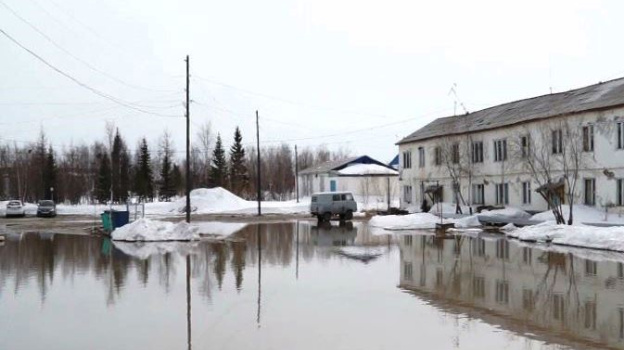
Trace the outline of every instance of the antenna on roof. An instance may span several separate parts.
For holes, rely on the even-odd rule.
[[[457,104],[459,104],[462,108],[464,110],[465,114],[469,114],[469,113],[465,106],[461,101],[458,96],[456,89],[457,89],[457,84],[453,82],[453,85],[450,90],[448,94],[449,95],[453,94],[454,98],[454,116],[456,116]]]

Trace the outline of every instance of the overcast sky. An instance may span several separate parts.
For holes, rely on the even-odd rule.
[[[303,147],[324,144],[331,148],[348,148],[355,155],[366,154],[387,162],[397,153],[395,142],[434,119],[453,114],[456,97],[448,92],[455,85],[458,99],[471,112],[504,102],[575,88],[624,76],[624,49],[622,43],[624,3],[620,1],[429,1],[297,0],[260,1],[246,0],[210,1],[184,0],[0,0],[0,30],[82,85],[57,72],[0,33],[0,141],[23,142],[35,140],[42,126],[56,148],[105,138],[105,121],[113,121],[132,146],[144,135],[153,146],[166,128],[172,133],[179,156],[183,156],[185,56],[190,54],[192,132],[208,120],[229,145],[235,127],[240,125],[245,143],[255,143],[255,110],[259,110],[261,125],[260,137],[267,145],[283,141]]]

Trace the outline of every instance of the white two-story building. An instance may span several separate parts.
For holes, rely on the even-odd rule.
[[[601,207],[624,206],[624,78],[565,92],[540,96],[503,104],[468,114],[437,119],[398,142],[400,159],[399,178],[402,207],[420,207],[424,199],[430,204],[437,201],[454,202],[474,206],[509,206],[538,211],[546,210],[550,205],[570,202]]]

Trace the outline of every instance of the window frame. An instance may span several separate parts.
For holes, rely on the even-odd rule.
[[[495,184],[495,195],[496,205],[509,205],[509,184],[510,183],[507,182],[503,183],[499,183]]]
[[[484,158],[483,149],[483,141],[472,141],[471,146],[471,160],[473,164],[479,163],[483,163]]]
[[[520,137],[521,154],[521,158],[528,158],[530,153],[531,148],[530,141],[530,134],[527,134]]]
[[[419,162],[418,167],[420,168],[424,168],[425,166],[425,150],[423,146],[419,146],[418,149]]]
[[[525,181],[523,182],[522,183],[522,196],[523,204],[526,205],[531,204],[531,181]]]
[[[503,162],[507,160],[507,140],[505,139],[496,139],[498,140],[494,140],[494,162]]]
[[[584,204],[588,206],[595,206],[596,204],[596,179],[594,178],[584,178],[584,186],[583,190],[584,198]],[[591,187],[588,187],[588,184],[591,184]]]
[[[551,131],[551,153],[554,154],[562,154],[563,152],[563,137],[562,129],[555,129]]]
[[[594,126],[593,124],[589,124],[582,127],[582,148],[583,152],[594,152]]]
[[[411,150],[405,150],[404,152],[403,150],[402,164],[402,168],[405,169],[411,169],[412,167]]]
[[[484,184],[472,184],[472,204],[480,205],[484,205],[485,201]]]
[[[619,150],[624,150],[624,121],[620,121],[616,122],[616,149]]]
[[[458,164],[460,161],[460,146],[458,142],[456,142],[451,145],[451,162],[454,164]]]

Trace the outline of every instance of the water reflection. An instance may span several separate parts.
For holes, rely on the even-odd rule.
[[[399,240],[400,250],[400,283],[399,287],[414,294],[446,312],[454,314],[464,314],[521,334],[576,347],[599,347],[606,346],[624,349],[624,256],[617,254],[592,253],[586,250],[575,250],[557,248],[548,250],[545,246],[527,245],[496,236],[460,237],[445,240],[423,235],[405,235]]]

